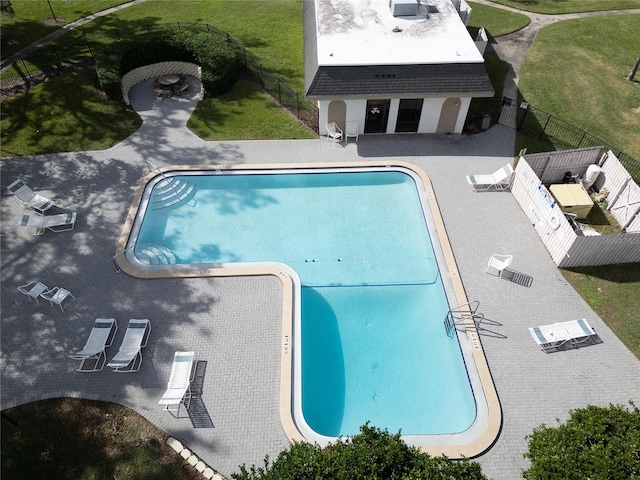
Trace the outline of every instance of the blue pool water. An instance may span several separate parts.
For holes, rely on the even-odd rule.
[[[163,244],[175,254],[179,263],[283,262],[296,270],[301,282],[301,336],[296,367],[301,369],[301,385],[294,386],[303,418],[294,419],[322,436],[354,435],[367,420],[376,426],[410,435],[456,434],[470,427],[476,416],[476,406],[457,336],[448,337],[442,324],[449,307],[416,180],[404,171],[386,170],[331,173],[214,173],[180,174],[181,181],[194,187],[182,203],[165,208],[155,207],[152,191],[139,230],[135,230],[138,244]]]

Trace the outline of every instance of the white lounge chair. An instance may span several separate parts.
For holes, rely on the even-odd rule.
[[[62,311],[64,312],[63,303],[66,299],[70,297],[74,300],[76,300],[75,296],[69,291],[63,288],[59,287],[55,287],[51,289],[46,291],[45,291],[40,294],[41,297],[49,301],[52,307],[55,304],[59,305]]]
[[[326,125],[327,135],[327,139],[331,138],[331,139],[339,141],[343,138],[343,132],[338,126],[335,122],[332,122]]]
[[[507,190],[511,187],[511,182],[514,170],[510,163],[509,163],[504,166],[492,174],[472,175],[467,175],[466,178],[468,183],[472,186],[474,191],[482,191],[491,189],[500,190]]]
[[[117,372],[137,372],[141,366],[142,360],[141,348],[146,346],[150,332],[150,323],[148,319],[131,319],[129,323],[119,350],[112,360],[106,365],[112,368]]]
[[[189,408],[191,397],[191,391],[190,387],[192,380],[192,370],[194,359],[194,352],[185,352],[179,351],[174,353],[174,358],[170,378],[165,392],[159,402],[160,405],[165,405],[165,410],[179,414],[180,404],[184,403],[186,408]]]
[[[31,190],[22,180],[18,179],[6,188],[14,195],[14,199],[18,201],[22,205],[41,214],[55,205],[52,200],[36,193]]]
[[[34,236],[42,235],[46,229],[56,232],[60,232],[73,230],[75,224],[76,216],[76,212],[70,212],[66,213],[47,216],[33,215],[22,215],[18,220],[18,226],[33,227],[37,229]]]
[[[496,274],[499,277],[501,277],[503,272],[511,263],[513,259],[513,255],[506,255],[494,254],[490,259],[484,273]]]
[[[31,299],[35,300],[37,305],[39,304],[38,297],[45,291],[49,290],[47,286],[40,282],[34,280],[24,285],[18,286],[18,290],[22,293],[26,295]]]
[[[348,142],[349,137],[355,138],[356,143],[357,143],[359,134],[358,126],[358,122],[347,122],[346,126],[345,137],[345,141]]]
[[[596,333],[588,323],[586,319],[581,319],[564,322],[558,322],[553,324],[528,328],[532,337],[544,352],[551,349],[556,349],[568,342],[574,345],[577,345],[591,340],[595,337]]]
[[[77,360],[81,360],[81,364],[76,371],[89,372],[99,371],[103,369],[106,359],[106,347],[110,346],[112,343],[117,331],[117,324],[114,318],[107,319],[99,318],[95,321],[85,345],[81,351],[69,355],[69,357]],[[86,367],[85,363],[90,360],[95,360],[94,367]]]

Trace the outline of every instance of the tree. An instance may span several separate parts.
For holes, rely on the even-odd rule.
[[[631,410],[621,405],[611,405],[607,407],[588,406],[571,412],[569,420],[555,428],[548,427],[544,424],[534,429],[533,434],[527,437],[529,444],[528,452],[523,455],[531,460],[531,467],[522,473],[526,480],[582,480],[586,479],[627,480],[640,478],[640,410],[630,401]]]
[[[400,437],[400,433],[393,435],[374,427],[370,427],[368,423],[361,427],[360,433],[349,440],[339,440],[323,448],[308,443],[296,442],[287,450],[280,453],[274,462],[270,463],[268,455],[264,461],[264,467],[252,467],[248,470],[242,464],[240,473],[232,474],[234,480],[321,480],[329,478],[333,480],[356,480],[360,479],[375,480],[486,480],[478,463],[465,460],[455,461],[442,457],[432,457],[416,448],[406,445]]]
[[[640,66],[640,57],[639,55],[631,71],[628,76],[628,80],[633,81],[636,73],[638,69]]]

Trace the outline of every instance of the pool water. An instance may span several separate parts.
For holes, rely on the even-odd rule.
[[[174,253],[179,264],[255,262],[282,262],[296,270],[301,282],[301,312],[299,345],[294,346],[295,369],[300,372],[301,384],[294,386],[294,409],[302,414],[294,420],[303,433],[309,430],[325,437],[349,436],[358,433],[360,426],[369,420],[375,426],[412,435],[435,435],[461,432],[470,427],[476,416],[476,406],[457,336],[447,336],[443,323],[449,304],[415,177],[402,170],[381,169],[374,171],[268,173],[264,171],[184,174],[178,178],[194,186],[192,195],[180,204],[165,208],[147,208],[132,241],[141,244],[162,244]],[[153,205],[154,192],[150,193],[147,207]]]

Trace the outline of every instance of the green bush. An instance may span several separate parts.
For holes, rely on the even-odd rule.
[[[202,81],[205,91],[211,95],[218,95],[228,90],[235,81],[237,69],[236,54],[233,48],[222,38],[208,32],[158,31],[135,36],[134,38],[117,42],[106,47],[98,57],[96,69],[100,83],[109,97],[115,100],[121,98],[120,80],[121,76],[138,67],[165,61],[182,61],[199,64],[202,70]]]
[[[366,423],[351,440],[337,441],[324,448],[306,443],[295,443],[287,450],[280,453],[275,461],[270,463],[268,455],[264,461],[264,467],[252,466],[249,470],[243,465],[240,472],[232,475],[234,480],[285,480],[289,479],[306,480],[321,480],[329,478],[333,480],[355,480],[359,479],[376,480],[463,480],[486,480],[478,464],[467,460],[453,461],[443,457],[432,457],[416,448],[406,445],[398,433],[394,435],[373,427]]]
[[[555,428],[548,427],[544,424],[534,430],[533,434],[528,436],[529,448],[525,456],[531,460],[531,467],[523,472],[524,478],[530,480],[553,480],[557,479],[570,480],[598,479],[619,480],[640,479],[640,410],[631,403],[630,411],[621,405],[612,405],[605,407],[588,406],[571,412],[569,420]]]

